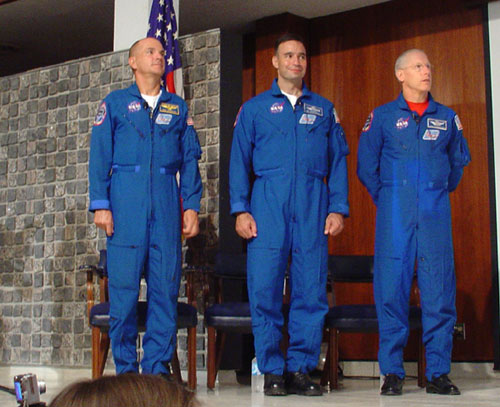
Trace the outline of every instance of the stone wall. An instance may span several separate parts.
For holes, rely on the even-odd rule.
[[[91,338],[86,316],[85,289],[85,274],[78,271],[80,265],[96,262],[98,250],[106,245],[104,235],[92,224],[93,217],[88,211],[88,187],[87,176],[91,127],[99,102],[112,90],[130,86],[132,75],[127,63],[127,52],[116,52],[39,69],[0,79],[0,361],[5,364],[77,366],[89,366],[91,362]],[[204,188],[201,210],[201,236],[193,240],[185,250],[190,261],[200,263],[205,261],[218,243],[218,194],[220,58],[220,34],[218,29],[180,38],[186,96],[203,149],[200,165]],[[200,317],[198,366],[204,363],[204,336]],[[185,363],[185,339],[180,332],[180,362]]]

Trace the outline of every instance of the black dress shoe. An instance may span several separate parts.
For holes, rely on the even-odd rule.
[[[282,375],[270,374],[264,374],[264,394],[268,396],[283,396],[287,395],[287,391],[286,391],[284,379]]]
[[[392,396],[402,395],[402,391],[404,380],[395,374],[387,374],[385,376],[383,385],[382,385],[380,393],[381,395]]]
[[[289,394],[295,394],[307,396],[321,396],[322,392],[321,387],[316,383],[311,380],[308,374],[303,373],[299,372],[287,372],[285,382],[287,390]]]
[[[461,393],[458,388],[458,387],[453,384],[446,374],[444,374],[438,377],[433,377],[432,381],[427,381],[426,388],[426,392],[428,393],[446,395],[460,395]]]
[[[169,382],[174,382],[175,380],[172,374],[170,373],[160,373],[159,376],[165,380]]]

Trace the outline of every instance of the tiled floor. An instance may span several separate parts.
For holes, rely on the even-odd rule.
[[[198,384],[197,395],[203,406],[209,407],[270,406],[296,407],[309,406],[345,406],[354,407],[358,406],[403,407],[450,406],[485,407],[498,407],[500,403],[500,373],[491,373],[478,377],[478,375],[453,375],[455,383],[459,386],[462,392],[461,396],[449,396],[427,395],[423,389],[419,389],[416,384],[416,379],[408,379],[405,384],[403,397],[380,397],[378,393],[379,381],[374,379],[343,379],[341,390],[325,394],[323,397],[308,398],[299,396],[290,396],[277,398],[265,397],[261,393],[252,394],[250,387],[240,385],[236,383],[231,372],[224,372],[215,391],[208,391],[205,385],[206,377],[205,372],[201,371],[198,374]],[[47,393],[42,395],[42,401],[49,402],[63,387],[72,382],[90,377],[90,369],[84,369],[26,367],[17,366],[13,367],[0,367],[0,385],[13,387],[13,375],[30,372],[37,374],[39,380],[45,380],[47,387]],[[7,393],[0,392],[0,407],[13,407],[17,405],[15,397]]]

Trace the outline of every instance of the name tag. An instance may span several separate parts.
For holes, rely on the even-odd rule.
[[[318,116],[323,116],[323,108],[317,106],[311,105],[305,103],[303,104],[304,112],[308,114],[312,114]]]

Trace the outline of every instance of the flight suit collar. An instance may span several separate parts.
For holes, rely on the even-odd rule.
[[[277,83],[277,79],[274,79],[274,80],[271,87],[271,94],[276,97],[284,97],[284,95],[279,87]],[[304,82],[302,84],[302,94],[299,98],[306,98],[310,97],[311,93],[306,86]]]
[[[129,93],[133,96],[140,98],[142,98],[140,91],[136,83],[133,83],[128,89]],[[168,92],[162,87],[161,88],[161,94],[158,102],[164,102],[168,101],[172,98],[172,94]]]
[[[432,96],[430,92],[429,92],[428,96],[429,102],[429,104],[425,112],[425,114],[431,113],[435,113],[437,110],[437,105]],[[401,92],[397,100],[398,107],[403,110],[410,111],[410,110],[406,101],[403,96],[402,92]]]

